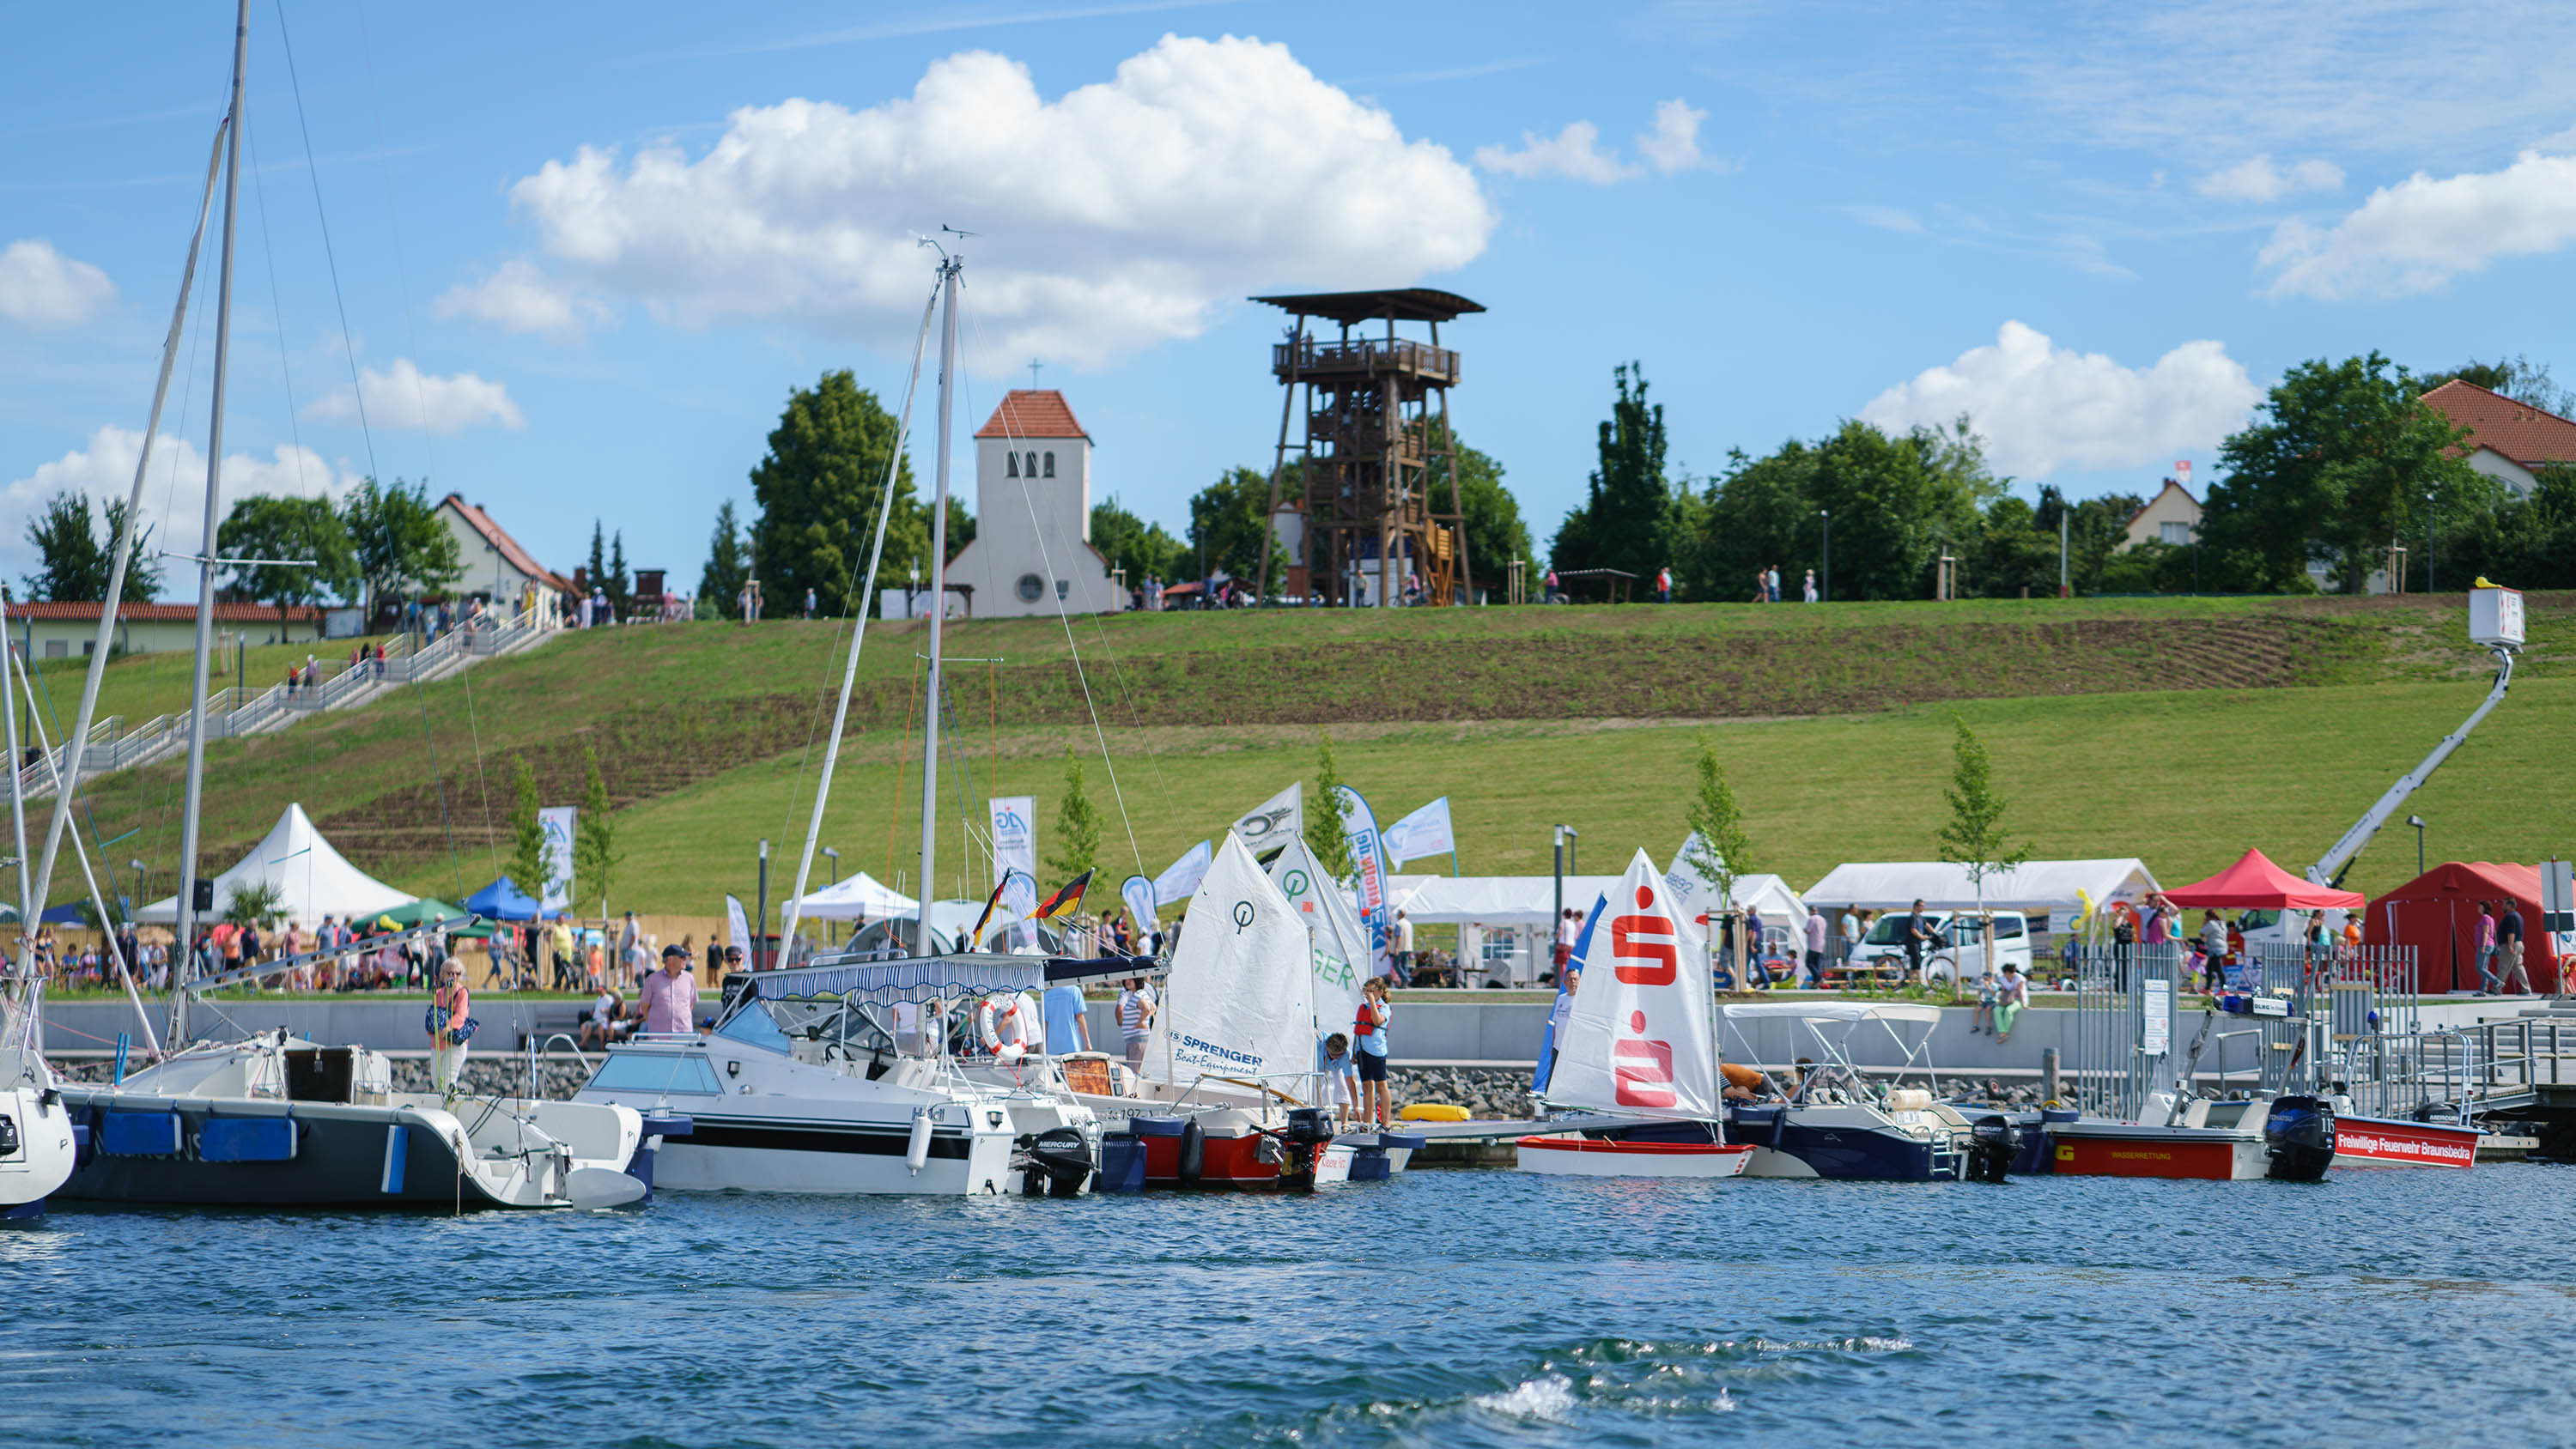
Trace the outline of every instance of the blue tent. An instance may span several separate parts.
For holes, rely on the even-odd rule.
[[[537,902],[520,890],[506,876],[496,879],[471,895],[464,902],[465,909],[488,920],[522,921],[540,918],[543,914]]]

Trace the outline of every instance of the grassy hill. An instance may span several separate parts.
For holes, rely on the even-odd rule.
[[[1761,864],[1803,883],[1842,859],[1926,858],[1938,825],[1953,709],[1987,738],[2018,829],[2042,855],[2142,854],[2166,880],[2190,879],[2255,844],[2302,866],[2475,704],[2487,673],[2454,596],[2429,600],[2088,600],[1767,608],[1748,605],[1135,616],[1073,622],[1080,672],[1056,621],[976,621],[951,628],[946,793],[975,815],[985,794],[1036,794],[1044,853],[1068,744],[1087,757],[1093,796],[1110,811],[1108,866],[1151,871],[1313,766],[1316,732],[1334,732],[1346,777],[1389,818],[1439,793],[1452,797],[1468,871],[1545,871],[1550,823],[1580,827],[1591,868],[1612,869],[1640,844],[1661,861],[1678,841],[1694,735],[1711,727],[1745,801]],[[529,759],[549,804],[577,799],[583,746],[598,750],[628,854],[617,896],[652,909],[703,915],[752,885],[755,842],[800,843],[837,667],[838,626],[789,622],[598,631],[274,736],[219,744],[210,753],[205,857],[226,865],[296,799],[356,861],[414,890],[468,890],[495,875],[514,755]],[[2495,858],[2565,853],[2576,717],[2576,596],[2532,596],[2533,638],[2513,697],[2417,800],[2437,854]],[[826,837],[850,869],[912,871],[922,624],[872,627]],[[177,834],[179,773],[164,764],[93,785],[96,830],[168,882]],[[110,698],[136,718],[184,701],[185,661],[154,655],[112,665]],[[2412,841],[2386,834],[2353,879],[2374,888],[2412,874]],[[1123,819],[1092,739],[1095,708],[1114,764]],[[45,672],[62,714],[77,700],[77,676]],[[971,853],[949,846],[942,891]]]

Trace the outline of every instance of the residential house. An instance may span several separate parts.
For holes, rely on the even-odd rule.
[[[2175,546],[2186,546],[2195,541],[2202,516],[2202,506],[2192,494],[2173,479],[2166,478],[2159,492],[2131,516],[2126,526],[2123,549],[2134,548],[2145,542],[2153,541]]]
[[[2472,469],[2499,480],[2517,496],[2527,496],[2536,485],[2538,472],[2543,466],[2576,464],[2576,422],[2465,381],[2453,380],[2425,393],[2421,400],[2470,434],[2462,451]]]
[[[94,653],[102,602],[17,602],[8,611],[10,641],[21,650],[21,657],[39,660],[84,657]],[[212,619],[219,650],[238,642],[253,645],[306,642],[323,638],[323,610],[309,606],[291,606],[282,611],[273,605],[251,602],[218,602]],[[136,653],[188,650],[194,647],[197,607],[194,603],[176,604],[127,601],[118,606],[111,652]]]

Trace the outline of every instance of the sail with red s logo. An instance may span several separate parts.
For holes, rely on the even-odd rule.
[[[1719,1114],[1711,1024],[1712,1002],[1704,943],[1685,916],[1676,892],[1641,850],[1617,886],[1601,904],[1580,957],[1572,963],[1582,972],[1546,1091],[1550,1103],[1663,1116],[1710,1118]]]

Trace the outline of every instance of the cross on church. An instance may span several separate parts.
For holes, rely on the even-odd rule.
[[[1028,365],[1032,378],[1032,392],[1039,389],[1039,372],[1044,364],[1040,361],[1033,359]]]

